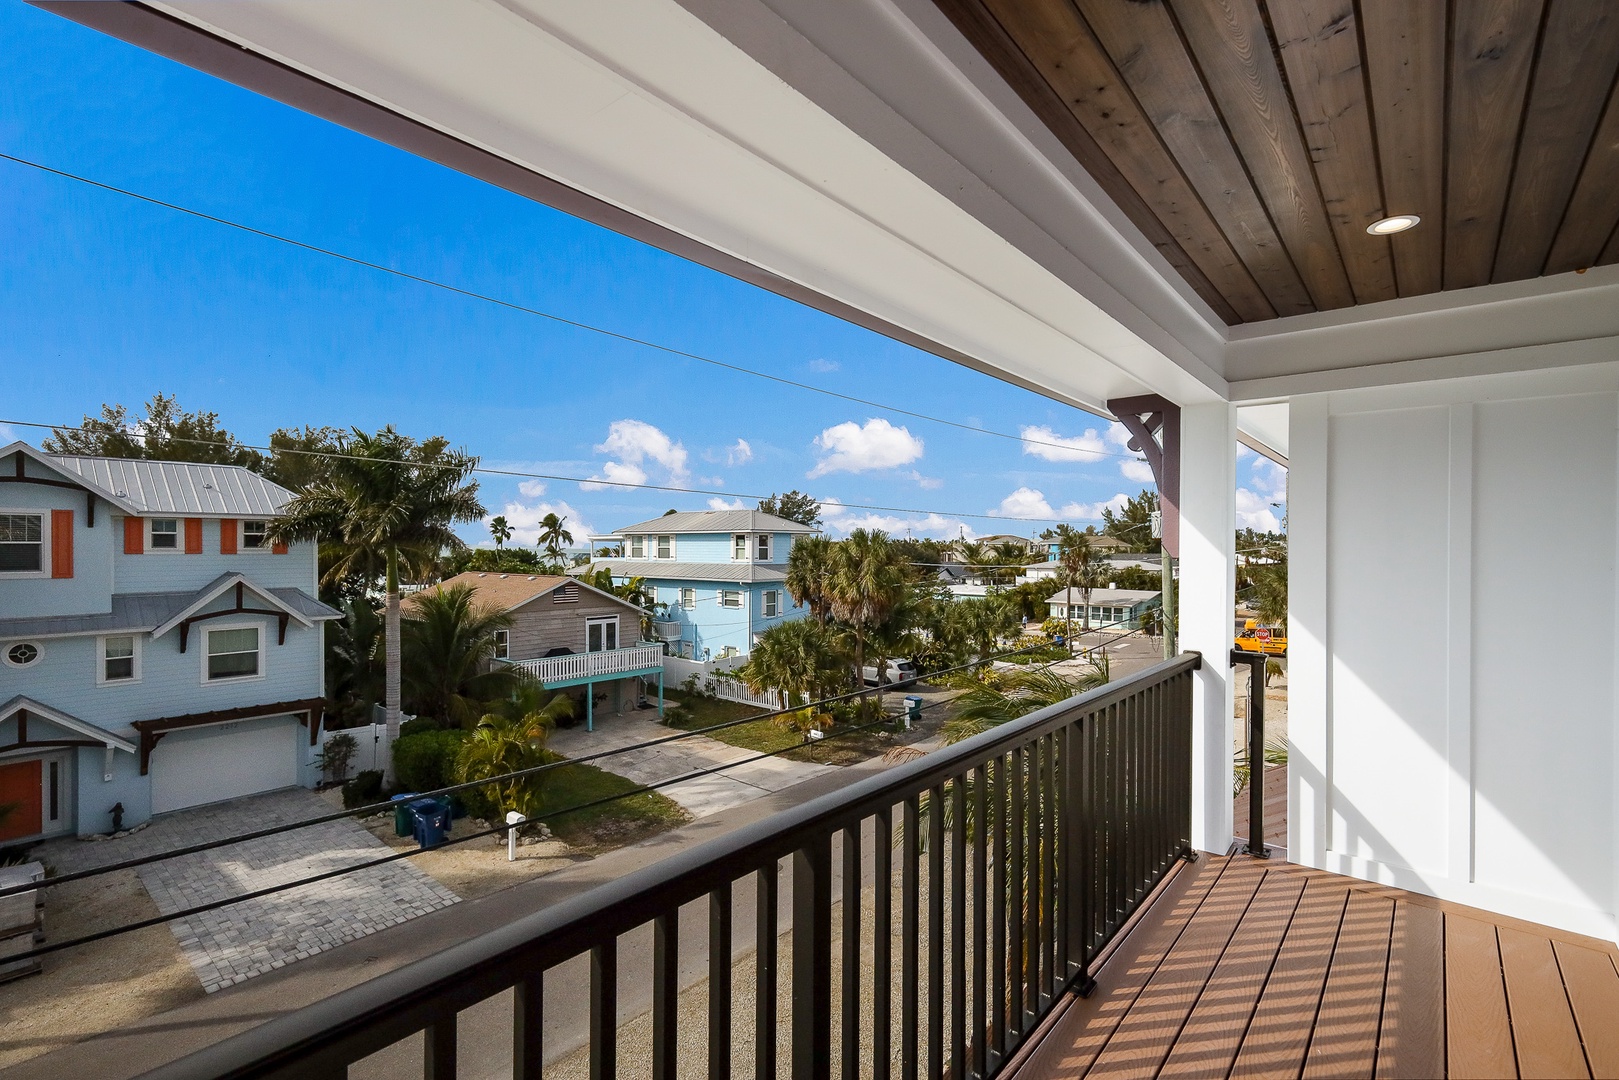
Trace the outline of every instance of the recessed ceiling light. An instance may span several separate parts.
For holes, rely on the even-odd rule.
[[[1391,216],[1378,220],[1367,227],[1367,232],[1374,235],[1387,235],[1402,232],[1410,229],[1417,225],[1421,219],[1417,214]]]

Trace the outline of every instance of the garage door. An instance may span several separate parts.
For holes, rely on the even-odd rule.
[[[297,737],[300,729],[297,720],[291,717],[240,722],[166,733],[151,753],[152,813],[158,813],[296,785],[297,781]]]

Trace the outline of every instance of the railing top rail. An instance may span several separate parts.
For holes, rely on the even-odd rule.
[[[460,1009],[507,988],[528,972],[556,964],[590,947],[576,932],[581,923],[590,925],[592,939],[628,930],[797,849],[806,837],[837,829],[960,774],[1070,723],[1076,714],[1093,714],[1150,687],[1202,667],[1201,654],[1189,652],[1097,689],[1022,717],[794,808],[787,809],[538,912],[234,1036],[160,1070],[163,1077],[200,1078],[267,1076],[302,1063],[303,1068],[325,1048],[359,1039],[377,1049],[415,1031],[448,1006]]]

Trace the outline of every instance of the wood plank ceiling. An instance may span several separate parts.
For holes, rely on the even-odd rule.
[[[1619,104],[1619,0],[959,0],[934,0],[1219,316],[1234,324],[1582,269],[1619,260]],[[1419,214],[1420,225],[1391,237],[1368,234],[1367,227],[1385,216]]]

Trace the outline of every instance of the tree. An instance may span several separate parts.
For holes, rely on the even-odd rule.
[[[758,502],[758,511],[812,527],[819,527],[821,523],[821,503],[811,496],[800,492],[795,489],[784,494],[774,494]]]
[[[862,672],[869,646],[904,598],[907,589],[905,569],[885,533],[879,530],[855,529],[848,537],[834,546],[828,585],[828,597],[832,614],[841,622],[851,642],[855,677],[858,684],[863,685]],[[884,662],[880,657],[878,676],[880,684]]]
[[[189,462],[241,466],[257,470],[263,465],[263,455],[243,445],[232,433],[220,426],[217,412],[187,412],[178,405],[176,397],[157,393],[146,403],[143,417],[132,419],[125,405],[103,405],[100,417],[85,416],[79,428],[57,428],[40,443],[46,453]]]
[[[750,653],[748,662],[735,671],[754,692],[776,691],[780,697],[779,706],[785,710],[803,702],[817,701],[836,695],[846,686],[849,659],[832,632],[813,620],[800,619],[772,626],[762,634]]]
[[[477,482],[469,479],[478,459],[451,448],[441,436],[418,443],[389,426],[373,435],[354,429],[339,441],[344,457],[331,459],[331,473],[299,493],[268,526],[272,542],[320,540],[324,557],[323,584],[358,577],[369,582],[382,574],[386,591],[385,662],[385,721],[390,742],[398,737],[400,718],[400,567],[426,574],[444,550],[457,551],[466,547],[450,526],[481,519],[486,511],[477,498]]]
[[[992,550],[986,542],[962,540],[958,544],[959,555],[967,571],[968,578],[982,582],[988,579],[989,564],[992,557]]]
[[[549,512],[541,519],[538,540],[540,546],[553,564],[560,564],[563,559],[563,549],[574,542],[574,536],[565,528],[566,516],[559,517],[555,512]]]
[[[473,587],[455,584],[449,588],[439,587],[413,595],[410,614],[403,620],[404,692],[415,713],[442,721],[447,726],[471,727],[489,704],[509,695],[517,687],[520,676],[509,665],[490,665],[495,646],[495,630],[510,628],[513,619],[506,612],[478,605]]]
[[[1161,548],[1161,541],[1151,535],[1151,516],[1159,507],[1158,493],[1145,488],[1138,496],[1127,499],[1125,506],[1117,511],[1110,508],[1103,508],[1104,534],[1115,538],[1128,545],[1131,550],[1141,552],[1158,552]]]
[[[1027,550],[1020,542],[1007,540],[994,545],[991,561],[1004,569],[992,570],[993,579],[992,583],[1008,585],[1015,582],[1018,570],[1021,570],[1028,558]]]
[[[1093,589],[1106,585],[1109,568],[1091,543],[1091,534],[1081,533],[1065,523],[1057,527],[1058,545],[1059,579],[1067,590],[1079,589],[1082,602],[1082,632],[1089,630],[1090,599]],[[1070,603],[1064,602],[1065,625],[1071,626]],[[1065,638],[1071,638],[1071,634],[1065,632]]]
[[[337,722],[328,726],[353,726],[370,723],[373,705],[383,697],[384,677],[382,658],[383,620],[369,600],[361,596],[342,602],[343,619],[325,623],[326,673],[327,695]]]
[[[491,549],[487,548],[465,548],[447,554],[441,561],[441,568],[444,578],[467,572],[503,573],[529,575],[542,573],[545,569],[537,552],[526,548]]]
[[[515,709],[489,713],[480,718],[469,737],[462,743],[457,760],[457,775],[461,782],[471,782],[536,768],[560,760],[560,756],[546,749],[545,743],[558,720],[573,716],[574,704],[566,694],[557,693],[546,702],[514,716]],[[481,790],[494,805],[496,821],[503,822],[507,812],[515,811],[531,818],[543,810],[544,778],[546,773],[517,777],[491,784]]]
[[[259,471],[268,479],[296,493],[329,475],[332,459],[329,455],[340,452],[341,429],[326,426],[318,427],[305,426],[301,429],[293,427],[277,429],[268,437],[272,455]]]
[[[800,538],[793,544],[789,554],[784,584],[796,603],[807,605],[818,623],[824,626],[830,614],[831,606],[830,591],[835,543],[826,537],[810,536]]]
[[[1060,674],[1048,666],[995,675],[990,680],[970,689],[957,699],[958,712],[944,724],[941,734],[946,745],[959,742],[1039,709],[1058,704],[1086,691],[1105,685],[1110,679],[1109,664],[1103,653],[1093,659],[1089,670],[1077,677]]]
[[[1054,576],[1021,582],[999,596],[1010,605],[1020,618],[1044,621],[1049,607],[1048,600],[1063,586]]]
[[[489,531],[497,549],[503,549],[505,543],[512,535],[513,531],[508,521],[504,515],[497,515],[488,522]]]

